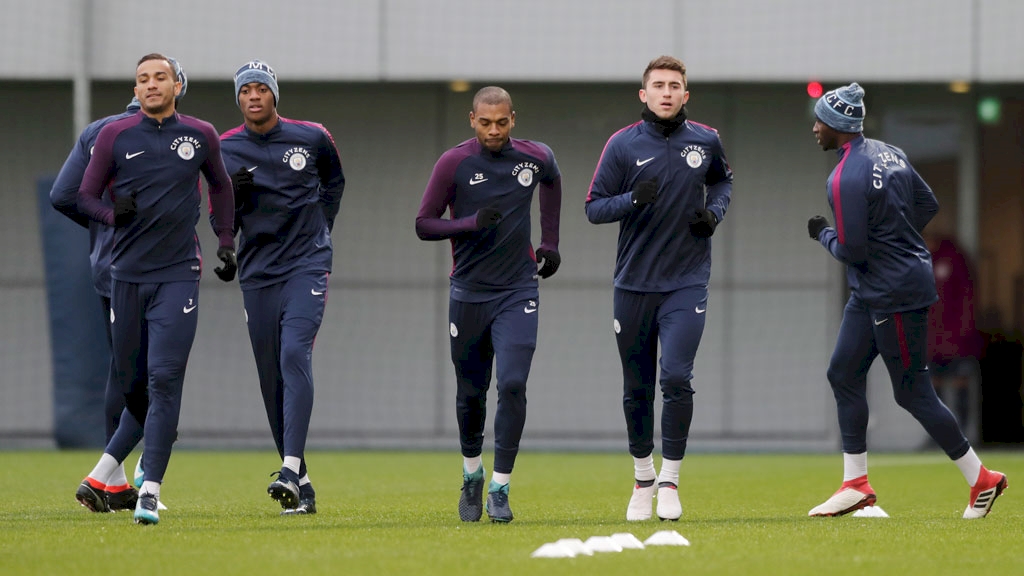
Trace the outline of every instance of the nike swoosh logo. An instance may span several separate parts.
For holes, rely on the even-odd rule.
[[[536,312],[537,312],[538,308],[533,308],[527,307],[523,309],[526,314],[530,314]]]
[[[197,308],[196,304],[191,307],[183,307],[183,313],[188,314]]]
[[[879,326],[883,324],[888,321],[888,318],[884,318],[881,321],[875,320],[874,323],[876,326]]]
[[[321,291],[319,292],[314,289],[311,289],[311,294],[315,296],[319,296],[324,294],[325,293]]]
[[[702,309],[698,306],[699,307],[695,307],[695,312],[698,314],[703,314],[706,310],[706,308]]]
[[[478,180],[470,180],[469,183],[472,187],[473,186],[480,183],[488,181],[488,179],[482,179]]]
[[[252,168],[248,168],[247,171],[250,172],[250,173],[255,171],[258,167],[259,166],[253,166]]]
[[[653,160],[655,158],[653,157],[647,159],[642,161],[639,159],[636,160],[636,166],[640,167]]]
[[[139,151],[141,152],[131,153],[126,153],[125,158],[130,160],[131,159],[135,157],[145,153],[145,151]]]

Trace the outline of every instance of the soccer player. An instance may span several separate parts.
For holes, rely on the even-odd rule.
[[[425,190],[414,228],[420,240],[451,240],[454,264],[450,277],[449,325],[451,356],[457,379],[456,409],[463,460],[463,485],[458,508],[461,521],[477,521],[482,517],[484,469],[481,458],[486,412],[486,399],[496,358],[498,399],[494,425],[495,447],[492,478],[487,491],[486,511],[493,522],[508,523],[514,519],[508,500],[510,481],[526,418],[526,384],[536,345],[539,306],[538,277],[547,279],[557,271],[561,261],[558,250],[561,197],[561,176],[551,148],[540,142],[509,138],[515,123],[515,112],[507,90],[490,85],[476,92],[468,119],[477,136],[446,151],[436,163]],[[531,241],[531,206],[534,190],[539,184],[541,243],[535,254]],[[442,217],[447,210],[451,218]]]
[[[126,397],[140,384],[148,390],[149,402],[144,424],[125,411],[99,462],[82,483],[96,487],[120,465],[145,433],[144,465],[145,476],[133,517],[138,524],[157,524],[160,489],[177,432],[185,368],[196,331],[199,300],[198,289],[202,260],[195,228],[200,212],[199,173],[209,181],[213,226],[219,240],[218,256],[225,264],[215,271],[223,281],[233,280],[236,270],[233,236],[233,192],[221,159],[219,135],[208,122],[176,113],[174,99],[181,89],[171,62],[161,54],[148,54],[139,60],[136,70],[135,94],[142,106],[137,114],[111,122],[100,131],[78,193],[78,208],[92,219],[115,228],[111,259],[111,327],[113,356],[119,384]],[[104,204],[100,198],[109,185],[114,207]]]
[[[94,289],[100,297],[104,319],[109,318],[111,290],[110,263],[114,228],[89,219],[78,210],[77,197],[79,188],[99,132],[107,124],[136,114],[142,106],[137,98],[133,97],[125,112],[96,120],[84,129],[61,169],[50,192],[51,203],[60,212],[76,223],[88,229],[90,236],[90,259]],[[109,478],[103,480],[95,487],[86,483],[79,487],[83,493],[78,499],[95,512],[134,510],[137,502],[138,491],[128,481],[122,464],[115,469]],[[118,386],[112,353],[105,390],[105,406],[106,442],[110,441],[116,429],[123,410],[129,410],[137,421],[144,422],[149,400],[145,388],[140,386],[133,387],[127,398]],[[167,58],[174,65],[177,80],[182,87],[175,99],[177,104],[187,91],[187,77],[183,69],[175,59]],[[108,346],[111,345],[110,323],[105,323]]]
[[[838,163],[826,181],[827,199],[834,215],[834,228],[820,215],[808,220],[808,233],[836,259],[846,265],[850,294],[827,373],[836,400],[844,461],[843,485],[832,496],[808,512],[809,516],[839,516],[874,504],[878,498],[868,482],[866,432],[868,421],[866,374],[875,357],[881,356],[889,373],[896,402],[912,414],[959,468],[971,488],[964,519],[984,518],[1007,485],[1006,475],[985,469],[947,407],[937,397],[927,369],[927,345],[928,309],[937,299],[930,255],[921,232],[939,209],[935,196],[899,148],[863,136],[864,91],[856,82],[825,93],[815,104],[814,136],[824,151],[837,150]]]
[[[226,168],[232,176],[235,193],[235,225],[239,232],[239,276],[250,338],[255,357],[263,399],[273,437],[283,462],[277,478],[268,488],[269,495],[284,508],[283,514],[316,514],[315,493],[307,472],[305,449],[314,397],[311,354],[324,312],[332,263],[331,233],[345,184],[341,161],[332,136],[321,124],[286,119],[278,115],[279,88],[275,71],[265,63],[254,59],[240,67],[234,77],[235,97],[245,124],[223,133],[221,144]]]
[[[630,453],[633,457],[635,483],[625,516],[629,522],[651,519],[655,493],[659,519],[678,520],[682,513],[677,487],[693,413],[692,370],[705,324],[711,263],[711,238],[730,204],[733,177],[716,129],[688,120],[685,106],[689,97],[685,65],[673,56],[660,56],[649,63],[643,73],[639,99],[645,104],[639,121],[612,134],[600,157],[586,201],[586,215],[593,224],[620,222],[614,281],[614,331],[623,371],[623,405]],[[662,469],[656,476],[653,455],[655,385],[659,338],[661,343],[662,441]]]

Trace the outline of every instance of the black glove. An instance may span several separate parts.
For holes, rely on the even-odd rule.
[[[135,198],[135,191],[130,194],[117,196],[114,200],[114,227],[121,227],[126,226],[133,221],[137,213],[137,206]]]
[[[477,230],[488,230],[496,228],[503,215],[496,209],[492,207],[486,207],[481,209],[477,213],[476,218]]]
[[[241,204],[249,199],[254,188],[254,181],[253,174],[243,166],[235,173],[231,175],[232,188],[233,188],[236,204]]]
[[[718,222],[717,217],[710,210],[706,209],[694,211],[694,217],[689,223],[690,232],[694,236],[700,238],[707,238],[712,236],[717,226]]]
[[[536,251],[536,257],[539,263],[543,259],[543,263],[538,272],[539,276],[544,279],[548,278],[556,273],[560,265],[561,259],[559,253],[555,250],[541,248]]]
[[[635,207],[640,207],[652,204],[656,201],[658,189],[658,179],[654,178],[639,183],[632,192],[632,202]]]
[[[228,282],[232,281],[235,277],[237,270],[236,254],[234,249],[230,247],[219,247],[217,253],[217,257],[224,263],[223,267],[214,268],[214,273],[223,281]]]
[[[817,240],[821,231],[829,225],[827,219],[819,214],[809,219],[808,224],[808,232],[811,239]]]

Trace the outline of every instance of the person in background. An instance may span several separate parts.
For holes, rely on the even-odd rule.
[[[977,423],[971,412],[973,401],[970,394],[978,389],[980,376],[979,360],[983,347],[982,337],[975,326],[973,264],[952,235],[931,228],[934,224],[925,231],[924,236],[932,257],[932,266],[938,299],[928,311],[928,364],[933,384],[944,403],[953,408],[961,426],[966,430],[976,429]]]

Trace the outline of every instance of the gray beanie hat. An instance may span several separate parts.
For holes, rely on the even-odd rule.
[[[174,69],[177,79],[177,81],[181,83],[181,88],[179,93],[175,98],[176,101],[180,101],[186,94],[188,86],[188,79],[180,63],[174,58],[168,56],[168,59]]]
[[[816,118],[836,131],[846,133],[858,133],[863,131],[863,121],[866,110],[863,100],[866,91],[855,82],[847,86],[841,87],[825,93],[816,103],[814,107],[814,111]]]
[[[279,100],[279,91],[276,74],[272,68],[266,63],[259,60],[253,60],[239,67],[234,76],[235,94],[236,106],[238,103],[238,95],[242,87],[247,84],[255,82],[267,85],[271,91],[274,97],[275,107]]]

